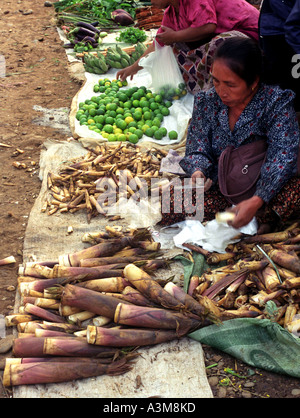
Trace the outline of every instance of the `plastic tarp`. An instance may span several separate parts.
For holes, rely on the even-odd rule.
[[[300,339],[294,336],[278,324],[268,319],[244,318],[238,318],[226,321],[220,325],[211,325],[198,330],[188,335],[195,340],[213,347],[227,353],[251,366],[263,369],[268,371],[300,378]]]

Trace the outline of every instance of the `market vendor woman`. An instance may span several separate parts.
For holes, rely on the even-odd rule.
[[[290,90],[282,90],[277,86],[267,86],[260,82],[262,55],[257,43],[249,38],[236,37],[226,40],[216,51],[212,71],[214,87],[206,92],[202,91],[195,96],[193,113],[187,136],[186,153],[180,164],[186,174],[193,179],[202,178],[205,182],[204,205],[204,220],[214,219],[216,212],[223,211],[232,206],[219,189],[218,166],[219,157],[229,144],[236,148],[264,137],[267,145],[266,158],[260,169],[260,174],[253,196],[238,203],[232,210],[236,215],[232,223],[233,227],[239,228],[249,223],[255,215],[260,225],[284,221],[300,212],[300,177],[296,177],[300,132],[293,105],[294,93]],[[185,213],[173,213],[174,201],[169,213],[163,213],[162,225],[169,225],[185,219]],[[236,185],[238,186],[240,180],[237,176]]]
[[[213,56],[216,49],[226,38],[234,36],[244,36],[258,40],[258,23],[259,13],[257,9],[244,0],[151,0],[152,5],[160,8],[165,9],[161,26],[156,34],[156,41],[161,45],[171,45],[186,84],[189,91],[194,94],[201,89],[209,89],[212,85],[210,70]],[[138,60],[132,65],[118,72],[116,77],[124,80],[128,77],[132,78],[141,68]],[[154,42],[143,55],[144,56],[155,50]]]

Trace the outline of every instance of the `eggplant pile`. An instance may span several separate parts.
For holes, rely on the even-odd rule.
[[[103,33],[101,34],[100,30],[97,28],[98,22],[93,22],[92,24],[80,21],[81,22],[77,22],[76,27],[68,33],[68,38],[70,42],[69,46],[74,48],[79,43],[84,46],[90,46],[95,49],[102,41]],[[105,31],[104,36],[108,35]]]

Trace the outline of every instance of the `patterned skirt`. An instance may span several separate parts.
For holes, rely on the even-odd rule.
[[[207,90],[213,86],[210,72],[213,60],[214,54],[219,45],[226,39],[236,36],[246,37],[248,36],[238,31],[228,31],[220,34],[211,39],[211,41],[200,46],[195,49],[189,49],[185,43],[175,44],[173,47],[173,51],[176,58],[184,80],[187,86],[188,91],[194,95],[200,90]]]
[[[182,194],[174,192],[174,189],[171,185],[170,192],[170,196],[168,200],[168,208],[162,208],[162,218],[158,225],[167,226],[189,219],[196,219],[202,222],[213,220],[216,213],[224,211],[231,206],[226,199],[221,193],[218,187],[213,187],[205,193],[201,203],[199,197],[197,200],[195,190],[192,191],[190,200]],[[283,223],[300,215],[300,177],[293,177],[269,203],[264,205],[258,212],[256,217],[259,224],[275,224]]]

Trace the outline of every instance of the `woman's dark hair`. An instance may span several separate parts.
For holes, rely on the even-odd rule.
[[[250,38],[238,37],[233,37],[225,40],[217,49],[214,56],[214,61],[221,59],[225,60],[229,68],[250,86],[259,76],[260,79],[262,72],[262,52],[257,42]]]

